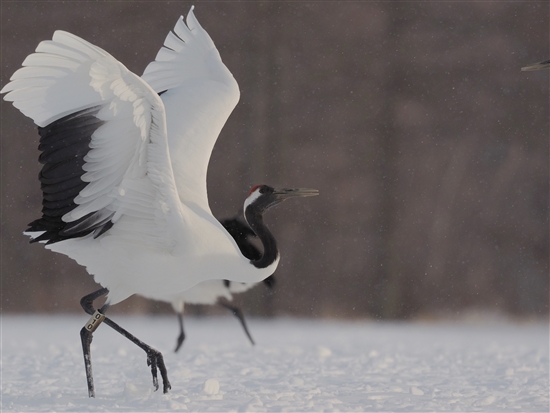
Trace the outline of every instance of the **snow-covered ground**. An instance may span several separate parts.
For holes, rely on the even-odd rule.
[[[186,319],[187,339],[179,355],[172,353],[178,328],[175,317],[142,317],[114,316],[116,321],[140,338],[163,352],[172,385],[171,393],[154,392],[144,353],[104,324],[96,331],[91,349],[97,397],[88,399],[78,331],[87,320],[86,316],[4,316],[2,320],[2,412],[51,411],[359,411],[549,411],[549,326],[545,323],[529,323],[517,324],[500,321],[477,323],[392,323],[317,321],[284,319],[268,320],[249,320],[249,328],[258,345],[251,347],[235,318],[214,318]]]

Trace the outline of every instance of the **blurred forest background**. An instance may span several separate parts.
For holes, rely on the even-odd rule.
[[[525,317],[547,317],[549,294],[549,71],[521,72],[520,67],[549,58],[549,2],[195,2],[195,15],[214,40],[225,63],[240,84],[241,100],[218,139],[210,164],[208,185],[212,209],[219,219],[235,215],[253,184],[319,188],[321,197],[285,203],[265,216],[279,242],[282,254],[275,291],[269,295],[263,284],[236,299],[247,315],[365,318],[407,318],[453,316],[475,310]],[[68,258],[46,250],[21,235],[27,224],[41,215],[37,128],[9,103],[1,102],[2,207],[1,260],[2,308],[4,312],[81,312],[79,298],[97,288],[86,271]],[[51,39],[54,29],[69,30],[106,50],[139,75],[153,58],[180,14],[186,15],[192,3],[155,1],[143,2],[1,2],[2,86],[41,40]],[[133,297],[112,310],[124,312],[170,312],[169,306]],[[221,312],[225,310],[187,307],[187,312]]]

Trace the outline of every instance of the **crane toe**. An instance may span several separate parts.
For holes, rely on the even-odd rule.
[[[151,371],[153,380],[153,384],[155,388],[155,391],[157,391],[159,387],[158,380],[158,371],[160,370],[162,381],[163,379],[163,393],[167,393],[171,388],[170,382],[169,382],[167,374],[167,370],[165,366],[162,354],[158,351],[154,349],[147,350],[147,365],[151,367]]]

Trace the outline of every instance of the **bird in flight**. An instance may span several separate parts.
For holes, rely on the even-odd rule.
[[[26,59],[0,92],[38,126],[41,170],[39,177],[43,194],[42,216],[29,224],[26,234],[52,251],[67,255],[86,268],[102,288],[82,298],[81,306],[92,316],[80,332],[83,350],[89,397],[95,397],[90,348],[94,331],[103,322],[143,349],[157,390],[159,370],[165,394],[171,388],[162,354],[133,335],[105,315],[108,308],[135,294],[152,299],[169,301],[201,282],[209,280],[228,280],[232,282],[257,283],[272,275],[280,260],[276,240],[263,223],[263,214],[270,208],[289,198],[319,195],[317,190],[301,188],[276,188],[266,185],[256,185],[250,190],[243,207],[245,219],[264,247],[260,259],[247,259],[240,251],[235,241],[213,215],[208,204],[206,174],[211,152],[221,130],[240,97],[238,84],[223,62],[211,38],[198,22],[191,9],[185,21],[180,17],[153,61],[146,68],[141,77],[133,73],[106,51],[70,33],[56,30],[51,40],[42,41]],[[93,300],[106,295],[106,302],[98,309],[94,309]]]

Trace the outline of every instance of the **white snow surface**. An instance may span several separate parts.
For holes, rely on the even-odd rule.
[[[502,321],[468,322],[432,322],[396,323],[278,319],[270,320],[248,319],[249,326],[257,345],[250,346],[237,321],[232,318],[186,318],[186,340],[179,354],[172,353],[178,331],[175,316],[113,316],[114,320],[141,339],[164,353],[172,388],[168,394],[153,391],[151,375],[144,352],[104,324],[95,332],[92,347],[92,358],[97,398],[88,399],[79,332],[88,316],[24,316],[2,315],[2,395],[1,412],[29,412],[46,411],[69,412],[258,411],[496,411],[549,412],[549,327],[547,323],[514,323]]]

